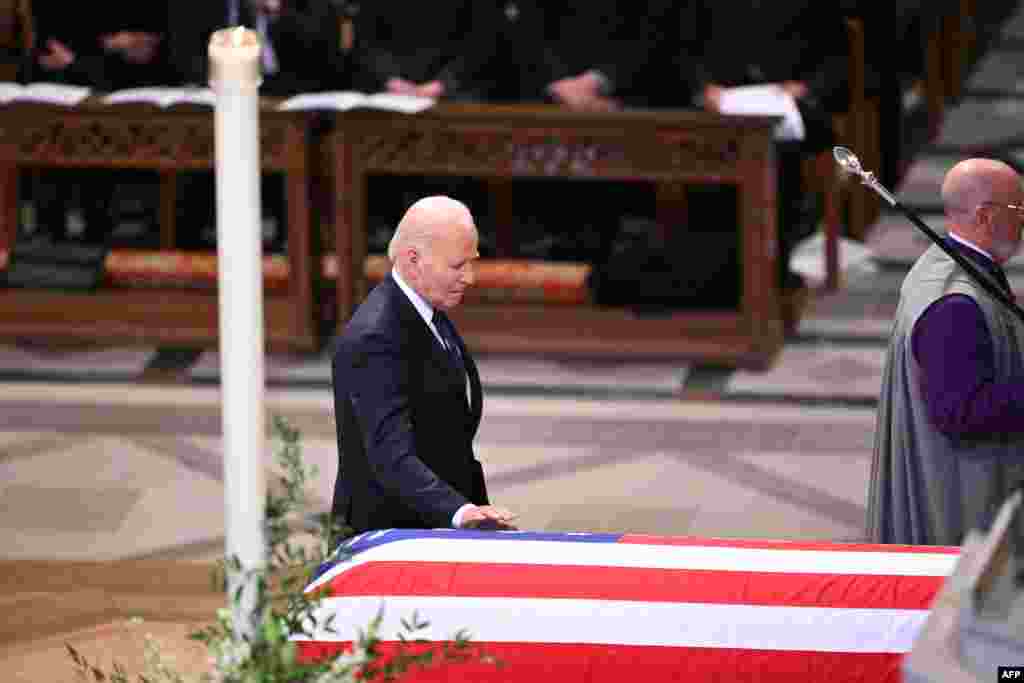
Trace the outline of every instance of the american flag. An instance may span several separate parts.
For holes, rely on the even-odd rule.
[[[335,613],[334,633],[319,631],[299,645],[302,656],[313,659],[344,649],[383,607],[382,639],[391,642],[414,611],[431,625],[418,635],[432,641],[446,641],[461,629],[468,629],[474,642],[503,663],[502,668],[480,663],[450,665],[415,673],[403,680],[430,681],[604,683],[675,681],[899,681],[900,656],[910,649],[934,598],[958,559],[959,548],[666,537],[625,534],[500,532],[455,530],[388,530],[364,533],[346,542],[308,588],[329,587],[331,595],[322,604],[323,615]]]

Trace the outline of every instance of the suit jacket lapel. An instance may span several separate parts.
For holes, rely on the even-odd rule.
[[[475,434],[482,414],[482,389],[477,367],[462,338],[456,327],[452,324],[451,329],[455,336],[455,340],[466,371],[466,378],[468,379],[470,395],[466,404],[473,422],[473,430]],[[450,367],[452,362],[446,358]]]
[[[401,321],[406,332],[411,335],[422,358],[433,363],[446,375],[453,387],[457,387],[463,398],[462,404],[467,405],[465,398],[465,383],[454,366],[446,351],[412,303],[389,274],[386,279],[391,288],[392,296],[397,298]],[[461,337],[455,330],[456,340],[464,359],[468,359]],[[478,376],[472,393],[474,402],[479,392],[479,380]],[[475,366],[473,370],[474,376],[476,372]]]

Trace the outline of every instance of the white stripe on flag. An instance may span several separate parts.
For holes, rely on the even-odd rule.
[[[451,640],[456,632],[466,628],[476,642],[568,643],[765,650],[861,653],[906,653],[928,615],[926,610],[850,609],[680,603],[552,599],[433,597],[371,597],[325,598],[317,615],[321,621],[334,612],[336,633],[316,632],[311,640],[323,642],[351,641],[375,617],[383,604],[385,608],[380,633],[382,640],[397,640],[403,618],[409,619],[414,612],[430,626],[412,636],[434,641]]]
[[[680,546],[621,543],[520,540],[418,538],[397,540],[368,549],[328,571],[309,587],[316,587],[352,567],[373,561],[464,562],[580,566],[638,567],[657,569],[674,569],[855,575],[948,576],[960,555],[941,553],[789,550],[785,549],[741,548],[710,546]]]

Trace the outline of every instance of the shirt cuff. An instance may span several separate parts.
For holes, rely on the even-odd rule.
[[[470,508],[476,507],[471,503],[466,503],[457,510],[452,519],[452,528],[461,528],[462,519],[466,511]]]

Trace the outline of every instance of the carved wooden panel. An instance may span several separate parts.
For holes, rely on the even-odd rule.
[[[32,115],[23,111],[0,116],[0,148],[15,161],[22,163],[64,165],[144,166],[178,168],[211,166],[215,150],[213,116],[207,113],[190,116],[154,116],[145,118],[114,116],[65,115],[40,111]],[[282,119],[261,121],[261,147],[262,165],[266,168],[286,168],[293,150],[289,143],[291,123]]]
[[[369,171],[405,173],[445,173],[487,176],[527,176],[623,178],[705,177],[736,176],[738,163],[746,151],[733,130],[716,136],[714,130],[704,131],[668,132],[640,129],[625,131],[580,132],[569,129],[466,129],[410,126],[402,130],[381,131],[380,127],[367,127],[351,134],[354,162]]]

